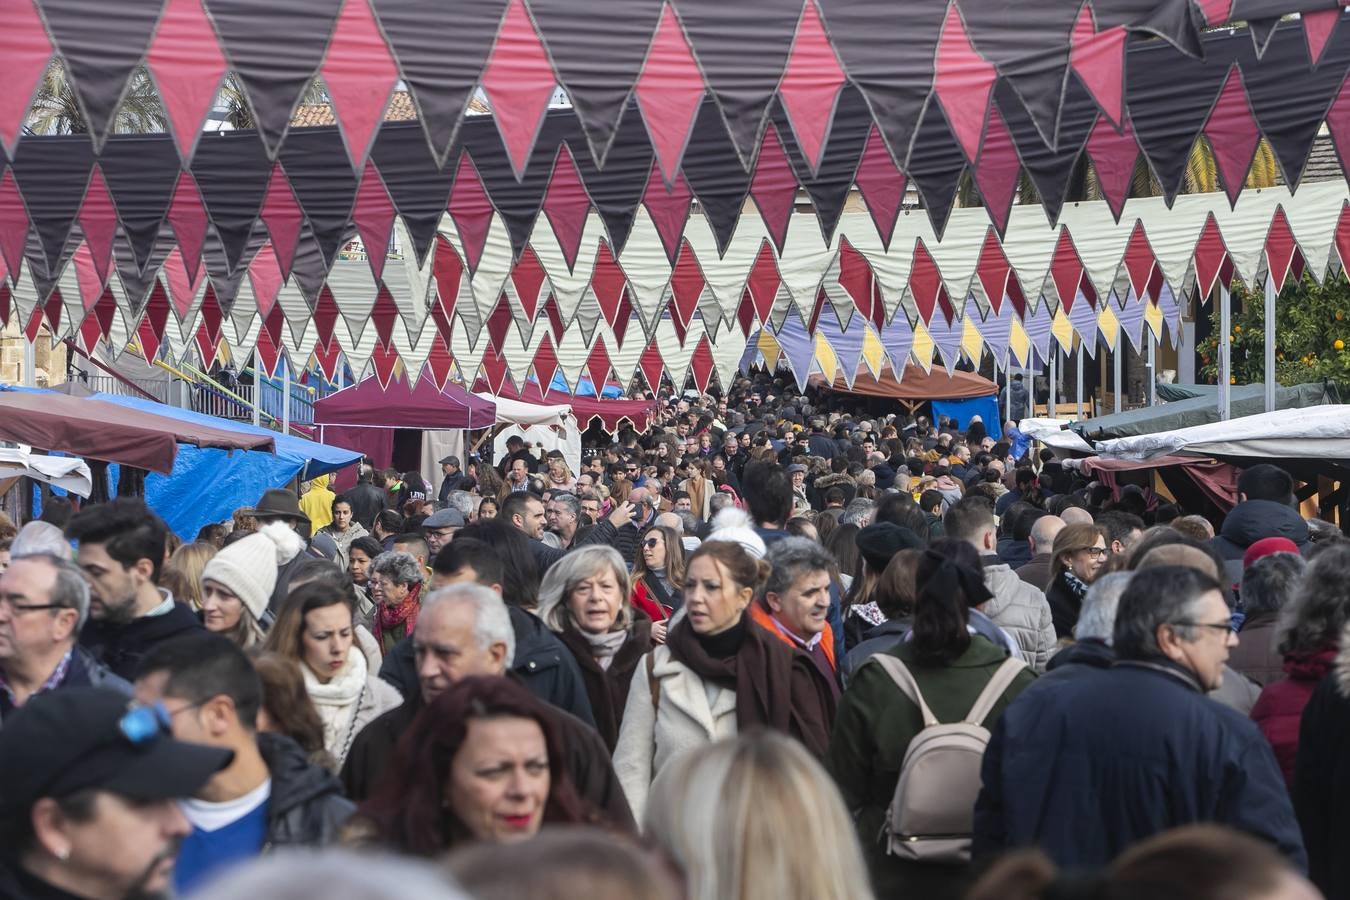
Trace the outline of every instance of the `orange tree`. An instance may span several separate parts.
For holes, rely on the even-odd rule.
[[[1321,286],[1306,275],[1300,282],[1288,281],[1276,301],[1276,377],[1279,384],[1288,385],[1327,380],[1344,390],[1350,387],[1350,314],[1350,284],[1344,277],[1330,278]],[[1235,281],[1232,292],[1232,332],[1226,336],[1220,335],[1218,305],[1211,302],[1209,316],[1212,334],[1196,348],[1200,358],[1199,379],[1212,384],[1217,380],[1217,340],[1223,337],[1231,344],[1233,381],[1238,384],[1264,382],[1264,305],[1261,292],[1248,290]]]

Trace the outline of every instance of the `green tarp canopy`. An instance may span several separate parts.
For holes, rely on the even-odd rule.
[[[1164,432],[1218,421],[1217,387],[1212,385],[1168,385],[1172,390],[1197,391],[1188,398],[1073,423],[1068,426],[1089,441],[1103,440]],[[1339,402],[1339,398],[1333,388],[1321,383],[1310,383],[1288,387],[1278,387],[1275,393],[1276,409],[1300,408]],[[1230,401],[1231,419],[1265,412],[1264,384],[1254,384],[1232,388]],[[1163,386],[1159,384],[1158,397],[1163,398]]]

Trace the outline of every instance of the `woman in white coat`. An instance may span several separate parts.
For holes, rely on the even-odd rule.
[[[341,768],[355,737],[365,725],[382,714],[402,704],[403,699],[397,690],[372,670],[358,641],[353,621],[354,599],[351,592],[324,580],[318,580],[304,585],[291,592],[268,637],[267,648],[292,661],[303,676],[307,692],[324,726],[325,748]]]
[[[615,769],[636,819],[642,822],[651,781],[667,763],[682,753],[758,725],[798,737],[818,758],[827,750],[834,705],[831,690],[808,657],[792,649],[753,623],[745,610],[766,579],[771,567],[731,540],[709,540],[693,553],[687,564],[683,608],[671,626],[666,644],[656,647],[637,668],[629,693],[614,759]]]

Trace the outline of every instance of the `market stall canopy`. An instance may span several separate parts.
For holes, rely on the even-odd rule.
[[[279,465],[290,469],[290,475],[274,486],[280,486],[294,476],[306,480],[336,471],[360,461],[360,454],[293,435],[283,434],[249,424],[212,416],[171,406],[152,400],[98,392],[92,396],[96,400],[175,419],[185,423],[208,426],[246,435],[270,437],[275,441],[275,451],[272,455]]]
[[[1274,460],[1293,459],[1350,460],[1350,405],[1328,404],[1252,415],[1184,428],[1099,442],[1097,448],[1100,456],[1128,460],[1145,460],[1170,454],[1205,457]]]
[[[498,424],[509,424],[522,426],[565,427],[570,419],[575,426],[575,419],[570,405],[539,405],[484,393],[476,393],[479,399],[495,405]]]
[[[204,525],[228,520],[237,508],[253,506],[267,489],[288,486],[295,478],[305,480],[334,472],[360,461],[361,454],[297,437],[166,405],[151,400],[106,394],[95,394],[96,401],[115,405],[122,411],[139,411],[167,417],[191,425],[206,425],[245,435],[269,436],[275,440],[275,452],[227,452],[210,448],[180,447],[169,475],[153,473],[145,478],[144,493],[146,503],[184,540],[193,540]]]
[[[526,383],[523,389],[508,385],[501,390],[493,393],[494,397],[540,405],[569,405],[583,429],[594,418],[599,418],[607,431],[614,432],[620,429],[626,420],[638,432],[646,429],[650,419],[656,410],[656,402],[652,400],[607,399],[573,396],[554,391],[541,392],[538,383],[531,381]],[[476,390],[484,390],[487,386],[481,382],[475,385]]]
[[[84,460],[77,457],[47,455],[33,452],[31,447],[20,445],[16,447],[0,447],[0,483],[5,483],[10,479],[24,477],[50,484],[82,497],[89,497],[92,491],[92,476],[88,465]],[[1,495],[8,488],[0,488]]]
[[[859,373],[850,388],[842,377],[836,377],[832,385],[832,390],[839,393],[848,393],[913,401],[954,400],[994,396],[998,393],[997,385],[988,379],[974,373],[959,370],[949,373],[938,368],[927,372],[912,364],[906,366],[901,378],[897,380],[893,370],[888,367],[884,369],[880,378],[873,377],[870,373]]]
[[[1138,460],[1090,456],[1079,461],[1082,473],[1098,480],[1111,489],[1113,498],[1120,499],[1120,485],[1117,478],[1118,473],[1151,470],[1156,472],[1181,501],[1187,492],[1196,494],[1225,514],[1238,502],[1237,480],[1238,471],[1232,464],[1189,456],[1163,455],[1145,460]],[[1186,479],[1181,483],[1177,476]]]
[[[314,404],[314,423],[320,426],[345,426],[420,429],[474,429],[490,427],[497,420],[494,402],[477,397],[455,384],[447,384],[443,389],[424,379],[414,384],[399,378],[386,387],[372,377],[327,396]]]
[[[90,398],[76,398],[55,393],[13,390],[0,386],[0,439],[167,474],[172,471],[179,444],[226,450],[275,450],[274,436],[267,434],[252,434],[179,420],[162,415],[115,406]]]
[[[814,323],[822,303],[883,329],[898,321],[936,343],[962,340],[974,320],[996,359],[1046,357],[1050,340],[1160,337],[1177,322],[1173,298],[1223,281],[1338,270],[1350,237],[1345,181],[1303,184],[1308,158],[1325,123],[1338,160],[1350,158],[1350,32],[1328,0],[1096,0],[1089,4],[1022,4],[1010,22],[1005,0],[726,3],[707,0],[612,5],[551,0],[361,0],[104,2],[21,0],[6,21],[0,167],[0,318],[80,341],[212,362],[224,347],[238,360],[256,348],[262,370],[314,360],[331,378],[344,359],[387,384],[402,365],[413,379],[523,382],[532,368],[546,385],[556,369],[607,376],[728,381],[754,324],[794,314]],[[29,96],[53,54],[63,64],[89,132],[53,138],[25,133]],[[171,135],[110,135],[116,107],[142,63],[165,103]],[[227,72],[259,130],[199,136]],[[292,112],[315,77],[327,87],[338,129],[290,128]],[[1222,192],[1177,196],[1198,142],[1211,151]],[[1254,155],[1268,150],[1287,187],[1242,190]],[[380,124],[400,81],[419,117],[416,123]],[[1089,165],[1105,201],[1068,203],[1069,187]],[[1162,197],[1126,200],[1140,163],[1157,179]],[[985,207],[956,209],[958,192],[973,183]],[[494,115],[460,120],[477,91]],[[1015,206],[1024,175],[1044,203]],[[371,252],[355,260],[340,251],[355,237]],[[559,85],[569,108],[547,109]],[[1247,25],[1203,32],[1229,18]]]
[[[1075,422],[1069,426],[1091,442],[1168,432],[1188,427],[1219,421],[1219,412],[1212,397],[1198,396],[1192,398]],[[1337,402],[1335,391],[1324,384],[1303,384],[1290,387],[1278,387],[1275,392],[1276,408],[1282,410],[1302,408]],[[1264,385],[1256,384],[1232,388],[1231,396],[1231,415],[1236,418],[1264,411]]]

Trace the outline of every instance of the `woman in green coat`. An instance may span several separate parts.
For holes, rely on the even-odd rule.
[[[886,819],[909,744],[925,727],[919,707],[901,690],[879,661],[870,660],[855,672],[842,698],[832,735],[828,764],[858,828],[876,894],[880,896],[914,896],[932,899],[961,896],[968,884],[969,866],[905,860],[887,853]],[[938,539],[924,553],[915,576],[918,590],[912,633],[882,654],[898,658],[908,669],[933,715],[942,723],[961,722],[1007,658],[1004,650],[968,629],[968,609],[990,598],[976,553],[967,543],[950,539]],[[1016,675],[983,722],[989,729],[1008,703],[1032,682],[1034,675],[1025,667]]]

